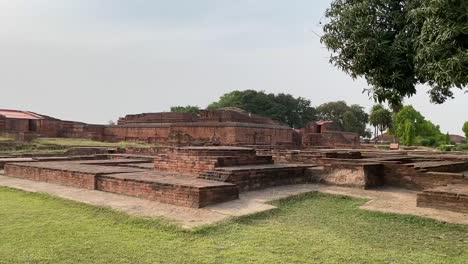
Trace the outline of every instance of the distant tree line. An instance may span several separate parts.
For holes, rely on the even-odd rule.
[[[289,94],[280,93],[280,94],[267,93],[263,91],[247,90],[243,91],[234,91],[223,95],[216,101],[210,104],[206,109],[217,109],[229,107],[234,107],[242,109],[250,113],[268,117],[281,122],[293,128],[301,128],[311,121],[325,120],[337,123],[344,131],[357,133],[365,138],[383,136],[386,132],[395,138],[400,139],[400,143],[408,146],[419,145],[434,147],[451,144],[449,135],[441,132],[440,127],[434,124],[411,106],[393,105],[391,109],[387,109],[381,104],[374,105],[368,114],[362,106],[356,104],[348,105],[345,101],[327,102],[316,107],[312,106],[311,101],[302,97],[295,97]],[[197,106],[190,105],[170,107],[172,112],[179,112],[197,114],[202,110]],[[463,126],[464,133],[468,136],[468,121]],[[368,129],[368,125],[374,127],[374,132]]]
[[[331,102],[315,107],[311,106],[311,101],[302,97],[295,97],[289,94],[279,93],[280,94],[267,93],[263,91],[246,90],[244,91],[235,91],[225,94],[219,98],[219,100],[210,104],[206,109],[217,109],[229,107],[236,107],[257,115],[265,116],[283,123],[293,128],[303,128],[309,121],[323,120],[334,121],[340,125],[344,131],[358,133],[362,136],[367,137],[371,136],[371,132],[365,129],[369,118],[363,107],[358,105],[352,105],[348,106],[345,101]],[[198,113],[201,109],[197,106],[192,106],[176,106],[170,108],[172,112]]]

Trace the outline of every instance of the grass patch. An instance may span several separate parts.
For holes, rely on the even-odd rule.
[[[220,224],[195,230],[191,232],[182,230],[162,220],[138,218],[110,210],[64,200],[46,195],[28,193],[0,187],[0,263],[283,263],[468,263],[468,226],[452,225],[422,218],[364,211],[357,208],[365,201],[322,194],[310,194],[275,202],[280,207],[274,211],[230,220]]]
[[[12,138],[4,137],[0,136],[0,142],[4,142],[13,141],[13,139]]]
[[[32,143],[40,145],[55,145],[67,147],[120,147],[124,148],[128,147],[147,148],[153,146],[149,144],[130,142],[103,142],[91,140],[83,139],[56,138],[39,138],[32,141]]]
[[[133,147],[134,148],[149,148],[156,145],[132,142],[104,142],[82,139],[56,138],[39,138],[29,142],[1,141],[0,142],[0,154],[11,154],[15,155],[22,154],[60,154],[64,153],[69,149],[73,147],[102,147],[125,148]]]

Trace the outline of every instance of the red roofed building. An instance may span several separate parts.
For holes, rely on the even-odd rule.
[[[70,121],[66,121],[39,114],[33,112],[17,110],[0,109],[0,135],[14,138],[18,140],[28,140],[37,137],[69,137],[93,139],[99,140],[102,139],[104,126],[100,125],[91,125],[79,122]]]
[[[0,131],[15,132],[33,132],[37,130],[37,120],[41,120],[47,118],[32,112],[15,110],[0,109]]]

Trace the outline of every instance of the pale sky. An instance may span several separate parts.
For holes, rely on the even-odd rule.
[[[361,92],[367,86],[363,80],[354,81],[328,63],[329,54],[319,40],[320,28],[319,23],[331,0],[160,0],[0,0],[0,108],[29,110],[63,119],[103,124],[129,113],[166,111],[173,105],[196,105],[204,107],[228,91],[252,89],[276,93],[282,92],[310,99],[315,106],[328,101],[343,100],[370,108],[374,102]],[[456,98],[442,105],[431,104],[424,88],[420,88],[418,96],[406,101],[435,123],[441,125],[442,131],[460,134],[463,122],[468,120],[468,95],[457,91]]]

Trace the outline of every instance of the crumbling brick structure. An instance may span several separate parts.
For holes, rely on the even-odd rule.
[[[277,145],[294,146],[293,136],[294,130],[271,119],[248,113],[239,109],[228,108],[219,110],[204,110],[198,115],[183,113],[147,113],[127,116],[119,119],[117,126],[110,126],[105,128],[104,135],[104,139],[108,141],[141,141],[171,145]]]
[[[301,130],[302,136],[302,146],[306,147],[358,147],[360,144],[360,137],[358,133],[343,132],[341,128],[337,123],[330,121],[320,121],[318,122],[309,122],[306,127]]]
[[[216,110],[203,110],[198,114],[166,112],[160,113],[146,113],[126,116],[119,119],[117,125],[95,125],[78,122],[61,120],[31,112],[12,110],[0,110],[0,133],[11,133],[19,135],[14,137],[19,139],[36,137],[47,137],[80,138],[114,142],[119,141],[128,141],[154,143],[172,146],[216,146],[220,145],[235,146],[270,146],[286,148],[315,147],[354,147],[359,145],[359,138],[358,134],[341,132],[335,123],[322,121],[309,123],[307,127],[298,131],[269,118],[249,113],[237,108],[225,108]]]

